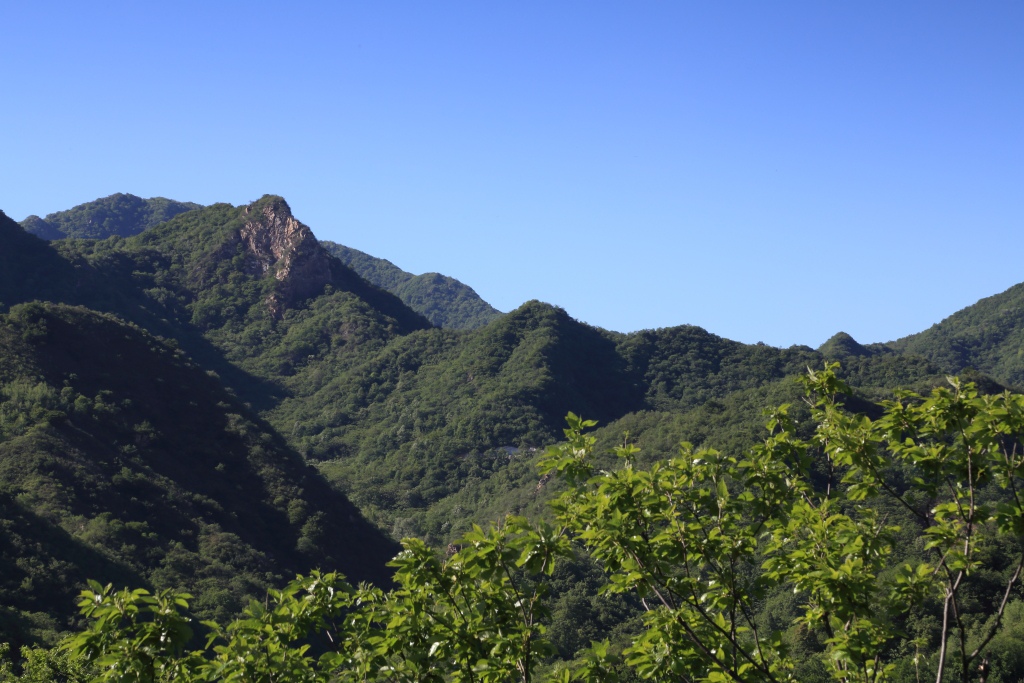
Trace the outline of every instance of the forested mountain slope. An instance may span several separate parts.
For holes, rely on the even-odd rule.
[[[417,275],[404,271],[385,259],[377,258],[355,249],[329,241],[322,241],[326,249],[368,281],[397,295],[410,307],[423,315],[436,326],[453,329],[475,329],[486,324],[503,314],[485,301],[469,286],[453,278],[437,273],[428,273]]]
[[[160,197],[145,199],[130,194],[118,193],[113,195],[82,204],[71,209],[48,214],[45,219],[32,214],[20,223],[27,232],[48,240],[72,238],[102,239],[113,236],[127,237],[136,234],[187,211],[202,208],[198,203],[180,202]]]
[[[363,520],[344,496],[331,489],[298,455],[211,376],[187,360],[175,346],[110,316],[79,307],[33,303],[16,306],[0,321],[0,496],[18,519],[34,524],[52,538],[70,538],[70,545],[35,551],[32,532],[13,528],[0,555],[0,589],[9,598],[4,603],[26,613],[69,616],[78,585],[104,565],[104,581],[132,577],[153,586],[183,588],[199,595],[199,611],[226,617],[288,575],[322,565],[336,567],[353,576],[381,582],[386,576],[383,565],[396,548]]]
[[[0,221],[3,309],[0,321],[0,500],[4,503],[9,542],[0,550],[0,589],[10,593],[6,638],[40,637],[62,628],[73,609],[73,597],[86,577],[188,589],[200,595],[200,613],[235,614],[249,596],[257,596],[294,572],[335,567],[356,578],[386,581],[384,565],[398,547],[363,520],[356,509],[220,382],[213,368],[226,369],[244,379],[236,387],[250,397],[274,387],[238,368],[202,334],[220,330],[225,340],[236,338],[192,311],[222,310],[224,287],[232,292],[237,314],[216,318],[226,325],[250,319],[274,328],[303,297],[337,286],[323,301],[338,305],[353,341],[366,318],[344,314],[347,305],[372,311],[374,324],[406,330],[429,326],[391,295],[367,284],[317,248],[305,227],[281,215],[282,205],[268,199],[247,221],[245,208],[227,211],[166,236],[156,232],[143,243],[65,241],[55,250],[3,217]],[[237,261],[233,286],[227,288],[217,264]],[[66,303],[10,305],[37,297]],[[205,371],[187,358],[208,360]],[[137,325],[144,325],[163,336],[155,337]],[[380,311],[391,307],[397,320]]]
[[[541,449],[561,438],[566,412],[601,421],[600,443],[618,442],[626,430],[649,458],[666,456],[681,439],[739,454],[762,434],[762,409],[784,402],[800,405],[795,376],[835,359],[857,393],[850,404],[867,412],[896,388],[926,389],[944,381],[944,373],[972,366],[1005,382],[1014,382],[1019,287],[957,314],[930,331],[887,345],[862,345],[841,332],[819,349],[740,344],[690,325],[624,334],[589,327],[554,305],[531,301],[474,329],[443,329],[330,253],[280,197],[267,196],[244,207],[219,204],[190,210],[132,236],[44,242],[0,214],[0,418],[0,502],[12,542],[0,547],[0,591],[28,585],[1,627],[25,637],[59,629],[67,614],[56,607],[83,577],[186,587],[196,592],[201,611],[235,611],[243,598],[296,569],[341,568],[353,578],[380,578],[392,544],[362,519],[359,511],[395,536],[413,534],[444,544],[472,523],[523,511],[540,514],[555,485],[538,479],[533,462]],[[376,270],[378,282],[396,290],[413,281],[391,264],[363,260]],[[56,584],[38,567],[58,566]]]
[[[396,295],[414,310],[425,316],[433,325],[454,329],[474,329],[502,314],[483,300],[468,286],[453,278],[436,273],[416,275],[403,271],[389,262],[332,242],[324,241],[322,246],[369,282]],[[198,204],[159,197],[144,199],[131,194],[119,193],[82,204],[68,210],[51,213],[44,218],[32,215],[21,221],[21,226],[29,233],[47,240],[59,240],[69,238],[104,239],[113,236],[128,237],[137,235],[178,215],[203,207]]]
[[[509,449],[539,447],[558,437],[565,413],[573,407],[608,420],[639,404],[643,393],[631,383],[611,336],[572,320],[563,310],[534,301],[472,333],[435,330],[417,332],[395,340],[339,373],[313,364],[305,372],[328,380],[322,386],[309,382],[310,394],[296,394],[269,415],[283,429],[294,424],[295,445],[311,459],[331,462],[329,471],[359,503],[387,510],[422,508],[459,489],[467,478],[485,477],[508,462]]]
[[[539,302],[530,302],[471,334],[431,330],[398,338],[373,355],[307,395],[294,394],[267,416],[283,430],[293,425],[292,441],[376,520],[400,534],[434,535],[444,523],[433,510],[461,508],[462,521],[483,519],[466,513],[473,509],[456,493],[485,481],[559,438],[569,410],[597,420],[620,437],[625,429],[637,438],[637,429],[617,421],[641,415],[645,430],[672,434],[658,442],[701,441],[691,430],[674,428],[678,417],[742,394],[760,397],[746,414],[726,416],[730,424],[744,420],[743,443],[749,445],[761,430],[761,413],[780,392],[756,393],[763,387],[778,385],[784,396],[795,396],[795,376],[836,357],[804,347],[785,349],[732,342],[692,326],[644,331],[626,335],[595,329],[573,320],[565,311]],[[864,358],[844,358],[844,373],[866,397],[881,398],[897,387],[923,388],[944,380],[938,368],[923,358],[883,351]],[[306,371],[325,377],[331,374],[312,364]],[[528,467],[526,477],[536,486],[536,477]],[[475,500],[493,510],[493,494],[490,501]],[[441,504],[450,495],[463,502]]]
[[[75,273],[70,263],[59,256],[53,248],[43,240],[27,233],[0,210],[0,309],[15,303],[35,299],[55,299],[63,297],[75,288]]]
[[[1014,286],[1003,292],[984,299],[952,315],[923,332],[888,343],[893,349],[924,356],[932,360],[948,372],[957,373],[967,368],[975,368],[1015,387],[1024,387],[1024,283]]]
[[[400,302],[328,256],[306,227],[296,223],[281,198],[267,197],[248,207],[214,206],[190,212],[135,237],[120,241],[60,243],[62,253],[81,272],[116,280],[109,293],[82,303],[120,314],[165,336],[173,336],[194,359],[222,375],[224,382],[263,414],[306,457],[320,463],[323,471],[378,521],[397,531],[417,523],[429,508],[472,481],[488,479],[524,449],[539,448],[559,437],[564,415],[571,410],[608,423],[638,411],[677,413],[793,375],[822,362],[823,355],[803,346],[786,349],[732,342],[690,325],[623,335],[590,328],[552,306],[533,301],[473,332],[432,329]],[[918,359],[893,360],[892,352],[870,359],[855,357],[847,365],[863,387],[888,386],[935,374]],[[384,280],[402,275],[379,264]]]
[[[760,378],[755,374],[745,388],[733,390],[720,383],[724,378],[714,374],[690,378],[685,382],[710,397],[692,403],[664,402],[663,394],[656,391],[617,419],[600,421],[596,434],[598,441],[596,452],[607,454],[625,438],[640,448],[639,463],[647,463],[674,456],[680,442],[714,448],[739,458],[766,436],[764,410],[784,404],[792,405],[791,413],[799,422],[808,416],[796,374],[769,375],[762,365]],[[443,544],[454,540],[471,528],[471,523],[500,518],[509,513],[542,516],[547,514],[547,503],[560,490],[556,484],[538,478],[536,462],[542,457],[542,450],[522,449],[508,456],[506,466],[497,469],[489,478],[471,478],[455,493],[422,510],[395,510],[396,527]],[[877,409],[873,402],[892,398],[892,391],[899,388],[923,391],[945,383],[945,375],[937,366],[922,358],[885,352],[869,358],[841,358],[804,349],[785,352],[768,360],[784,365],[788,353],[796,353],[808,362],[807,367],[821,367],[825,360],[842,360],[842,374],[858,392],[848,400],[852,409],[873,414]],[[984,377],[971,377],[982,381],[990,392],[1003,388]],[[758,368],[750,356],[738,364]],[[601,466],[615,468],[614,458],[606,458]],[[329,472],[338,464],[328,463],[320,466]],[[752,353],[765,353],[763,346]]]

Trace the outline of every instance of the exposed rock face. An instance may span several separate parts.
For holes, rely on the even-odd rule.
[[[245,210],[251,217],[240,230],[239,237],[247,253],[246,269],[251,275],[262,277],[271,271],[279,283],[274,294],[269,297],[268,304],[273,315],[279,315],[287,308],[319,294],[333,279],[331,264],[332,258],[316,239],[308,227],[296,220],[284,199],[275,198],[265,203],[258,202]]]

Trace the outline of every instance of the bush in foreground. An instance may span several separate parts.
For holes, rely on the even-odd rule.
[[[769,436],[742,458],[683,444],[677,456],[644,469],[636,467],[636,448],[627,444],[615,450],[621,465],[612,471],[596,471],[588,422],[570,414],[565,442],[548,450],[541,462],[542,473],[561,476],[568,488],[553,505],[554,525],[511,517],[487,530],[477,527],[443,558],[417,540],[407,540],[394,565],[396,588],[388,593],[368,586],[352,587],[334,573],[300,577],[226,627],[204,621],[205,647],[189,650],[194,637],[185,594],[119,591],[92,583],[79,604],[89,626],[64,644],[64,680],[139,681],[442,681],[619,680],[627,676],[660,681],[1017,681],[1024,675],[1024,604],[1017,601],[1023,561],[1024,396],[1005,393],[988,397],[954,379],[927,397],[901,392],[873,419],[844,411],[841,398],[848,390],[829,366],[804,378],[815,428],[810,438],[800,439],[784,405],[768,415]],[[643,627],[628,643],[596,643],[569,665],[550,663],[543,589],[557,562],[572,555],[574,544],[583,546],[605,568],[608,592],[633,593],[645,608]],[[0,681],[14,677],[4,668]]]

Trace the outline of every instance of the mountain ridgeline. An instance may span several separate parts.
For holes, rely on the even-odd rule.
[[[501,315],[468,286],[450,277],[437,273],[415,275],[406,272],[389,262],[336,243],[324,241],[322,245],[365,280],[396,295],[411,308],[425,317],[435,326],[456,329],[475,329]],[[145,199],[129,194],[119,193],[79,205],[71,209],[50,214],[43,218],[33,215],[21,221],[21,226],[29,233],[46,240],[59,240],[68,238],[103,239],[114,236],[132,237],[183,213],[203,207],[199,204],[176,201],[160,197]]]
[[[145,199],[130,194],[119,193],[79,205],[71,209],[48,214],[44,219],[32,214],[21,222],[22,227],[28,232],[44,239],[53,240],[68,238],[103,239],[114,236],[129,237],[185,212],[200,208],[199,203],[181,202],[160,197]]]
[[[532,300],[501,316],[463,285],[434,275],[411,276],[386,261],[316,239],[281,197],[266,196],[250,205],[192,207],[156,224],[103,239],[40,239],[0,213],[0,506],[5,533],[0,542],[0,641],[50,640],[72,624],[73,595],[85,578],[191,591],[199,613],[223,618],[291,572],[339,568],[352,578],[385,583],[395,538],[411,534],[443,546],[471,525],[512,512],[540,514],[555,485],[538,479],[533,462],[542,449],[560,439],[568,411],[599,420],[598,444],[609,447],[627,430],[647,458],[669,453],[681,439],[739,454],[763,433],[762,409],[788,401],[800,419],[798,375],[829,360],[841,360],[843,377],[857,390],[849,404],[868,413],[895,388],[925,390],[966,369],[992,389],[1023,381],[1021,285],[964,310],[919,335],[887,344],[862,345],[840,332],[819,349],[740,344],[689,325],[623,334],[586,326],[558,307]],[[446,302],[442,322],[410,304],[416,290]]]
[[[986,298],[948,317],[927,330],[890,343],[890,347],[900,352],[927,357],[948,372],[959,372],[965,368],[972,367],[1016,387],[1024,387],[1024,283],[1016,285],[1001,293]]]
[[[324,247],[366,280],[397,295],[411,308],[422,314],[436,326],[453,329],[475,329],[486,324],[503,314],[485,301],[469,286],[453,278],[437,273],[413,274],[402,270],[389,261],[371,256],[358,250],[328,241],[322,241]]]

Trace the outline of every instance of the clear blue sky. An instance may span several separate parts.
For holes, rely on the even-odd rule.
[[[557,304],[582,321],[622,331],[690,323],[744,342],[818,345],[841,328],[866,343],[913,334],[973,301],[1024,280],[1024,3],[872,2],[188,2],[0,2],[0,208],[19,221],[118,192],[202,202],[246,203],[266,193],[282,194],[317,235],[366,251],[414,272],[439,271],[464,281],[502,311],[534,298]]]

